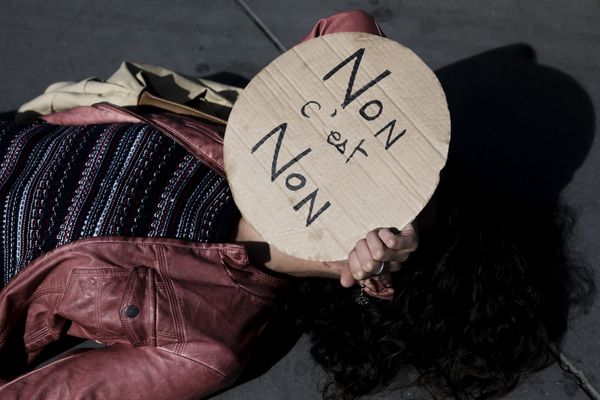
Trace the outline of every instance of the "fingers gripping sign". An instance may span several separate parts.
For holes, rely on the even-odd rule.
[[[340,281],[343,287],[351,287],[358,281],[364,280],[379,274],[387,270],[393,272],[399,270],[402,262],[406,261],[411,253],[416,250],[418,243],[418,237],[415,229],[413,225],[409,224],[401,232],[394,228],[378,228],[368,232],[365,238],[359,240],[349,254],[348,259],[343,268],[340,275]]]

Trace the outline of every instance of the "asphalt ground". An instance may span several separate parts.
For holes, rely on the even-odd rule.
[[[536,126],[539,132],[549,132],[530,138],[529,144],[553,144],[547,156],[561,173],[549,174],[560,181],[561,199],[576,210],[578,220],[569,246],[578,257],[600,274],[600,146],[596,137],[600,98],[600,2],[596,0],[566,1],[552,0],[508,1],[443,0],[295,1],[245,0],[251,13],[234,0],[210,1],[67,1],[3,0],[0,4],[0,112],[7,116],[21,104],[39,94],[51,83],[58,81],[76,81],[91,76],[107,78],[126,60],[163,66],[190,76],[228,76],[225,72],[250,79],[280,53],[280,47],[292,47],[319,18],[343,10],[360,8],[374,15],[387,36],[412,49],[443,79],[460,86],[454,89],[465,98],[479,87],[499,91],[516,85],[503,95],[527,116],[485,114],[474,129],[485,129],[498,136]],[[264,374],[214,397],[220,399],[318,399],[326,377],[308,356],[308,338],[303,337]],[[573,317],[560,349],[572,367],[580,371],[593,389],[600,386],[600,308],[595,304]],[[513,399],[587,399],[588,395],[574,377],[556,364],[529,377],[507,397]],[[524,58],[537,68],[502,76],[504,67]],[[425,393],[412,389],[397,393],[388,393],[376,398],[428,398]],[[467,99],[460,105],[461,118],[467,119],[474,106]],[[507,134],[506,151],[513,151],[520,141]],[[516,150],[517,157],[527,158],[530,166],[542,161]],[[551,77],[533,87],[540,71]],[[543,108],[537,104],[555,104],[554,108]]]

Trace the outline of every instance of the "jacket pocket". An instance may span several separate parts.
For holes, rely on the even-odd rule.
[[[136,267],[127,269],[115,267],[104,267],[106,268],[82,269],[77,268],[72,271],[61,303],[57,311],[60,316],[72,321],[68,334],[89,339],[111,343],[118,342],[130,343],[135,346],[155,345],[156,307],[156,295],[155,270],[145,267]]]

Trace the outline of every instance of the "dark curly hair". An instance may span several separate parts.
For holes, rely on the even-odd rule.
[[[355,293],[340,286],[338,282],[316,279],[299,283],[296,308],[301,326],[312,335],[312,354],[331,376],[332,382],[325,387],[323,398],[328,399],[353,399],[388,386],[424,385],[433,395],[450,396],[460,399],[483,399],[499,397],[511,390],[525,374],[547,366],[553,361],[548,347],[565,332],[571,305],[589,297],[595,288],[590,269],[575,262],[567,254],[565,242],[572,220],[568,211],[555,205],[533,204],[482,188],[464,174],[446,171],[437,192],[438,214],[435,226],[422,234],[419,248],[394,276],[395,298],[393,302],[373,299],[364,307],[354,301]]]

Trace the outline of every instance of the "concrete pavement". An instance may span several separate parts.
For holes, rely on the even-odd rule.
[[[0,85],[3,95],[0,101],[0,112],[9,112],[41,92],[52,82],[82,79],[91,76],[107,79],[123,59],[158,65],[192,76],[205,76],[224,71],[250,78],[280,53],[275,44],[235,0],[211,1],[73,1],[45,2],[37,0],[4,0],[0,6]],[[294,1],[245,0],[256,16],[284,46],[290,47],[302,37],[319,17],[351,8],[362,8],[374,15],[387,35],[415,51],[431,68],[439,70],[488,51],[522,43],[534,52],[538,64],[552,69],[573,80],[588,98],[592,107],[579,130],[589,130],[585,150],[567,146],[562,151],[580,151],[579,160],[562,194],[563,200],[578,212],[578,221],[570,247],[600,275],[600,153],[596,121],[600,109],[600,5],[597,0],[563,1],[558,0],[506,1],[483,2],[464,0],[449,2],[440,0]],[[319,399],[324,377],[309,358],[307,338],[302,338],[291,351],[263,376],[218,395],[214,399]],[[571,326],[560,347],[576,368],[584,373],[592,386],[600,387],[600,308],[595,304],[585,314],[573,319]],[[575,379],[555,365],[529,377],[508,399],[584,399],[588,398]],[[417,390],[407,390],[399,396],[405,399],[428,398]],[[396,398],[396,394],[388,394],[382,398]],[[565,144],[573,137],[564,137]]]

